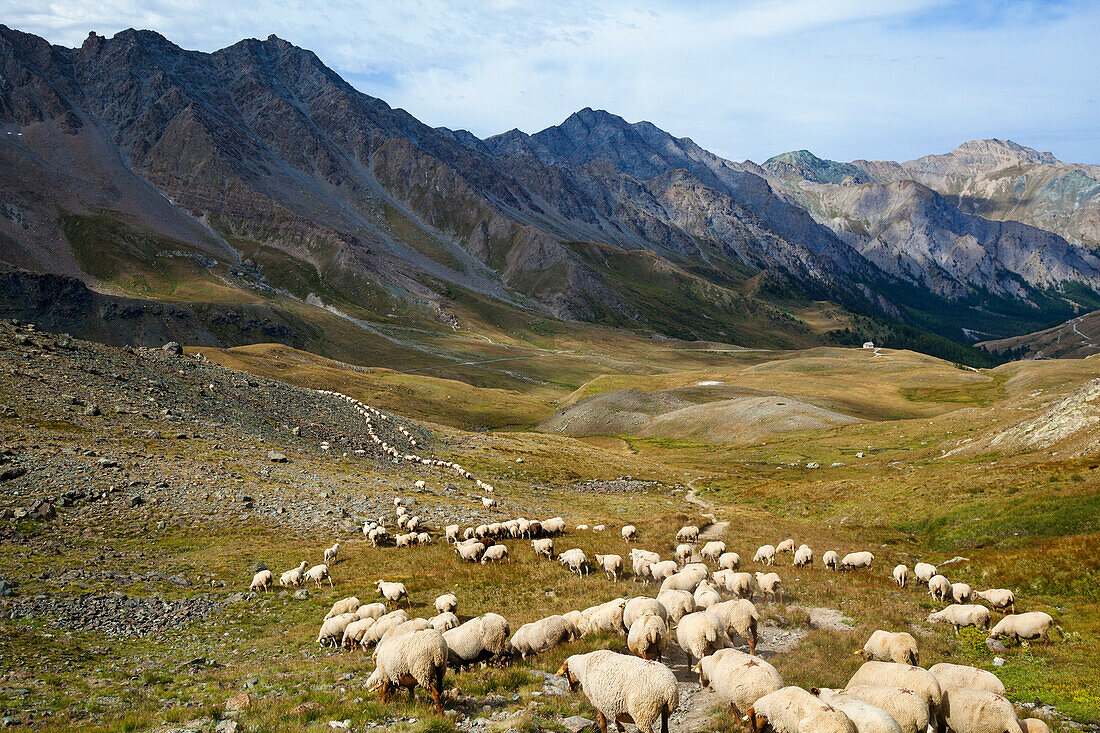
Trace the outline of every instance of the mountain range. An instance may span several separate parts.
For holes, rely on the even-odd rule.
[[[119,341],[164,338],[186,322],[186,336],[207,343],[246,343],[264,338],[327,351],[317,318],[338,317],[367,330],[388,327],[438,334],[483,326],[529,332],[579,321],[661,336],[776,348],[877,338],[966,361],[979,358],[968,344],[1035,331],[1100,306],[1100,167],[1070,164],[1006,140],[968,142],[951,153],[908,161],[827,161],[801,150],[759,164],[725,160],[687,139],[589,107],[532,136],[515,129],[483,140],[466,131],[432,127],[352,87],[312,53],[278,38],[248,39],[210,54],[182,49],[154,32],[127,30],[108,38],[93,34],[73,50],[0,25],[0,261],[11,271],[0,283],[0,310]],[[108,324],[141,302],[163,306],[132,332]],[[69,302],[74,293],[94,310],[94,319]]]

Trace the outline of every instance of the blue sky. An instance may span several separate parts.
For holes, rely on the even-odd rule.
[[[906,159],[949,150],[965,140],[986,137],[1009,138],[1073,162],[1100,163],[1100,2],[889,0],[646,1],[404,0],[399,2],[166,0],[6,0],[3,23],[64,45],[77,46],[91,29],[107,36],[127,27],[152,28],[185,48],[212,51],[246,37],[263,38],[272,33],[312,50],[359,89],[406,109],[428,124],[465,128],[483,137],[515,127],[533,133],[586,106],[607,109],[632,121],[647,120],[729,158],[761,160],[785,150],[804,148],[831,159]]]

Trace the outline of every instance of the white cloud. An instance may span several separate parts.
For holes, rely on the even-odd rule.
[[[754,0],[736,3],[705,0],[690,3],[497,0],[408,0],[404,2],[308,2],[304,0],[246,3],[205,0],[110,0],[90,5],[74,0],[9,0],[4,22],[59,43],[77,46],[91,29],[108,35],[128,26],[156,29],[181,46],[210,51],[245,37],[265,37],[271,32],[312,50],[360,88],[406,108],[429,124],[466,127],[483,136],[515,127],[531,131],[556,123],[581,106],[603,107],[632,120],[646,119],[729,157],[762,159],[784,150],[805,147],[831,157],[908,157],[947,150],[965,139],[982,136],[1007,137],[1054,152],[1065,159],[1100,162],[1098,52],[1095,38],[1100,27],[1100,6],[1084,1],[1053,7],[1021,1],[989,5],[978,15],[952,0]]]

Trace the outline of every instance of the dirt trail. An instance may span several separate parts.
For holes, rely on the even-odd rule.
[[[685,500],[705,510],[701,515],[710,523],[701,528],[699,538],[701,542],[720,538],[722,534],[729,525],[729,521],[719,521],[713,512],[715,508],[713,504],[702,499],[698,498],[694,485],[696,481],[712,478],[716,476],[706,476],[693,479],[688,482],[688,490],[685,495]]]

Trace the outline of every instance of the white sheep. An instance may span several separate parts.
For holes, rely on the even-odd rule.
[[[437,715],[443,716],[442,700],[443,680],[449,656],[448,645],[440,633],[432,629],[423,629],[417,631],[388,638],[380,643],[375,655],[376,669],[368,680],[367,689],[372,689],[376,685],[381,684],[380,696],[383,703],[387,702],[393,689],[402,685],[411,689],[418,685],[429,690]]]
[[[352,648],[362,646],[361,642],[368,629],[376,622],[375,618],[358,618],[350,623],[345,627],[341,641],[341,646],[347,648]]]
[[[687,543],[680,543],[674,551],[674,558],[680,565],[684,565],[691,561],[691,559],[694,553],[694,545]]]
[[[991,618],[990,610],[983,606],[972,604],[953,604],[940,611],[931,613],[926,619],[931,623],[950,623],[957,635],[961,627],[971,626],[989,629]]]
[[[250,591],[262,590],[263,592],[267,592],[269,586],[273,581],[273,573],[269,570],[265,569],[255,573],[250,586]]]
[[[929,595],[935,599],[941,601],[945,601],[950,598],[952,589],[950,581],[944,576],[937,574],[928,581]]]
[[[1045,612],[1027,612],[1029,613],[1005,615],[989,632],[990,638],[1008,637],[1018,641],[1022,639],[1044,639],[1044,645],[1049,645],[1049,630],[1053,622],[1053,618]]]
[[[822,564],[826,569],[839,570],[840,561],[841,559],[838,553],[833,550],[827,550],[822,557]]]
[[[863,568],[871,568],[874,558],[873,554],[867,551],[849,553],[842,558],[838,569],[843,570]]]
[[[465,562],[478,562],[486,548],[482,542],[470,539],[459,542],[454,546],[456,554]]]
[[[1013,591],[1006,589],[991,589],[984,591],[976,591],[972,594],[978,598],[987,602],[996,610],[1004,612],[1006,609],[1011,608],[1012,614],[1016,613],[1015,597]]]
[[[753,562],[769,565],[774,564],[776,555],[775,547],[771,545],[762,545],[757,550],[753,558]]]
[[[938,574],[936,566],[925,562],[917,562],[914,567],[914,576],[919,583],[926,584],[933,577]]]
[[[706,609],[721,602],[721,595],[705,580],[700,582],[694,592],[693,596],[697,607],[701,609]]]
[[[376,581],[376,587],[380,595],[386,599],[386,601],[398,603],[403,597],[411,610],[411,600],[404,584],[399,582],[388,582],[380,579]]]
[[[458,617],[453,612],[448,611],[437,614],[429,620],[430,627],[441,633],[458,627],[461,623]]]
[[[509,651],[510,626],[506,618],[494,613],[486,613],[444,633],[444,638],[450,651],[448,665],[457,669],[467,668],[474,664],[503,656]]]
[[[883,687],[898,687],[912,691],[920,697],[928,707],[930,717],[942,724],[942,692],[934,676],[926,670],[915,666],[890,662],[868,661],[859,668],[849,681],[845,688],[862,685],[869,685]],[[886,708],[873,700],[867,700],[873,704]]]
[[[752,574],[745,572],[734,572],[728,571],[720,571],[714,574],[714,580],[728,592],[742,598],[752,600],[755,590],[756,584]]]
[[[676,574],[679,569],[678,563],[674,560],[663,560],[665,561],[653,562],[647,565],[648,577],[652,578],[655,582],[662,583],[667,579]],[[643,558],[642,562],[650,562]]]
[[[334,603],[330,610],[323,619],[327,619],[347,613],[356,613],[361,604],[357,597],[348,597]]]
[[[660,661],[668,644],[669,634],[667,622],[659,616],[647,614],[634,619],[628,627],[627,645],[630,652],[643,659]]]
[[[434,602],[434,607],[438,614],[449,612],[457,612],[458,608],[458,600],[456,595],[452,593],[447,593],[437,597]]]
[[[708,609],[717,616],[724,626],[727,636],[731,637],[735,634],[743,638],[748,644],[751,654],[755,654],[756,647],[759,637],[758,628],[760,621],[760,616],[752,602],[745,599],[736,599],[715,604]]]
[[[857,733],[902,733],[902,729],[899,723],[886,711],[870,703],[834,690],[819,688],[813,688],[810,692],[826,703],[835,708],[846,715],[855,727]]]
[[[714,691],[720,700],[730,706],[735,716],[739,719],[759,698],[783,688],[783,682],[779,673],[771,664],[755,656],[729,648],[719,650],[701,659],[693,669],[699,676],[700,685]]]
[[[512,652],[525,659],[530,655],[539,654],[574,639],[575,625],[569,622],[560,615],[554,615],[520,626],[509,641]]]
[[[636,541],[638,537],[638,529],[633,525],[624,525],[621,530],[621,535],[624,541],[628,542]]]
[[[351,623],[359,620],[354,613],[349,613],[325,619],[320,628],[317,642],[323,646],[337,646],[342,643],[344,630]]]
[[[751,706],[743,721],[748,722],[751,730],[758,733],[768,730],[777,733],[856,733],[856,729],[846,715],[801,688],[791,686],[782,688],[761,697]]]
[[[657,601],[666,609],[668,621],[672,623],[677,623],[685,616],[697,611],[692,593],[680,590],[666,590],[660,592],[657,597]]]
[[[716,615],[708,611],[698,611],[684,616],[677,625],[676,634],[677,643],[689,657],[689,665],[719,649],[728,648],[733,646],[725,631],[724,625]]]
[[[1034,718],[1023,718],[1018,721],[1023,733],[1051,733],[1049,726],[1042,720]]]
[[[331,566],[335,564],[339,548],[339,543],[337,542],[332,546],[324,550],[324,563]]]
[[[578,576],[587,576],[590,572],[588,559],[584,552],[578,548],[572,548],[560,554],[558,559],[561,564],[568,567],[570,571],[578,574]]]
[[[943,692],[953,688],[966,688],[986,690],[995,694],[1004,696],[1006,692],[1004,684],[996,675],[991,672],[970,666],[948,663],[939,663],[929,668],[929,672],[935,676]]]
[[[967,583],[951,583],[951,597],[956,604],[966,604],[970,603],[972,595],[972,589]]]
[[[496,563],[503,562],[508,559],[509,555],[507,546],[502,544],[498,544],[490,547],[485,550],[480,560],[481,564]]]
[[[741,561],[739,554],[734,552],[725,552],[718,558],[718,567],[722,569],[735,571],[739,569]]]
[[[296,587],[300,586],[303,580],[307,565],[308,564],[304,561],[297,567],[284,572],[280,577],[280,585],[284,587]]]
[[[715,562],[726,552],[726,544],[721,541],[707,541],[704,545],[699,554],[703,559]]]
[[[588,624],[587,619],[581,611],[575,610],[570,610],[562,615],[572,626],[576,630],[578,637],[587,634]]]
[[[676,535],[676,541],[679,543],[697,543],[699,535],[699,527],[692,525],[688,525],[680,528]]]
[[[385,603],[377,602],[374,603],[360,605],[356,612],[358,618],[363,619],[367,618],[378,619],[387,614]]]
[[[843,690],[832,690],[828,692],[864,701],[887,712],[897,723],[903,733],[926,733],[930,722],[935,723],[935,712],[931,711],[924,697],[909,689],[895,686],[851,685]]]
[[[544,557],[549,560],[553,558],[553,540],[549,538],[531,540],[531,544],[537,557]]]
[[[560,517],[555,517],[541,522],[541,528],[543,532],[550,536],[556,536],[560,535],[564,532],[566,525],[564,520]]]
[[[419,532],[416,537],[416,543],[420,545],[432,544],[432,539],[429,533],[425,532]]]
[[[493,508],[497,506],[497,502],[495,499],[488,497],[482,497],[481,500],[482,503],[485,508]]]
[[[423,480],[418,480],[414,482],[414,487],[418,489],[425,489],[426,487],[426,482]]]
[[[801,545],[795,553],[793,560],[793,565],[796,567],[804,567],[808,565],[812,565],[814,555],[812,549],[806,545]]]
[[[686,590],[692,592],[701,581],[709,577],[709,573],[705,567],[691,566],[686,566],[679,571],[669,576],[663,580],[660,586],[661,590],[671,589]],[[656,576],[656,568],[654,568],[654,573]]]
[[[795,553],[795,543],[793,539],[785,539],[776,546],[776,553],[790,552]]]
[[[362,635],[359,641],[360,645],[365,647],[373,645],[377,643],[391,630],[400,626],[410,620],[407,613],[404,609],[400,609],[384,615],[376,620]]]
[[[909,570],[907,566],[903,564],[899,564],[893,569],[892,576],[897,585],[902,588],[905,588],[908,582],[909,576]]]
[[[627,599],[618,598],[599,605],[588,608],[583,613],[586,622],[585,629],[585,634],[606,633],[615,634],[622,637],[627,636],[627,629],[623,622],[623,613]]]
[[[612,724],[632,723],[645,733],[652,733],[654,725],[660,720],[662,731],[668,731],[668,719],[679,704],[678,685],[672,672],[661,663],[601,649],[587,654],[570,656],[557,673],[565,677],[573,690],[579,685],[597,712],[601,729],[606,731],[609,720]]]
[[[889,632],[881,630],[875,630],[862,649],[855,652],[866,661],[871,660],[904,664],[919,665],[919,656],[916,639],[910,634],[905,632]]]
[[[955,688],[943,691],[944,716],[948,727],[955,733],[1022,733],[1014,707],[1004,696],[984,690],[967,688]]]
[[[445,535],[446,541],[450,544],[455,544],[458,540],[460,530],[460,526],[457,524],[452,524],[445,527]]]
[[[755,577],[756,583],[765,597],[770,596],[773,601],[776,600],[781,604],[783,603],[782,594],[782,586],[780,577],[775,572],[767,573],[756,572]]]
[[[334,587],[330,574],[328,565],[324,564],[320,564],[312,567],[305,574],[305,579],[314,581],[319,588],[322,580],[328,580],[330,587]]]
[[[623,623],[626,628],[630,629],[635,621],[642,616],[647,615],[659,616],[663,620],[667,620],[668,616],[667,609],[656,599],[644,596],[639,596],[629,599],[626,603],[623,609]]]
[[[595,554],[596,564],[603,568],[608,579],[614,582],[617,582],[624,566],[622,557],[616,554],[606,554],[608,555]]]

